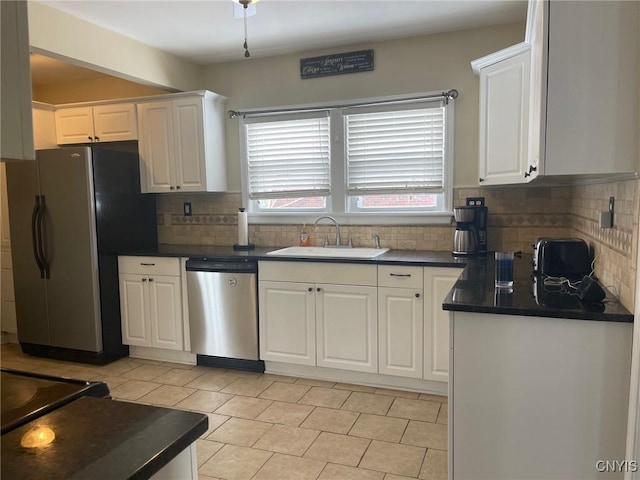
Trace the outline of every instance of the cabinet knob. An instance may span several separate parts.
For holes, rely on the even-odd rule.
[[[311,292],[313,291],[312,287],[308,287],[308,291]]]
[[[170,190],[174,190],[176,188],[174,186],[170,186]]]
[[[92,136],[88,136],[89,141],[93,141],[93,137]]]
[[[176,186],[176,189],[181,189],[181,186],[177,185],[179,186]]]
[[[321,290],[320,286],[319,288],[318,286],[316,289],[317,292],[320,292]]]
[[[415,297],[418,298],[420,298],[420,293],[415,293]]]
[[[147,280],[147,278],[142,278],[142,282],[146,282]]]
[[[153,278],[149,278],[149,282],[153,282],[154,281]]]
[[[482,178],[480,178],[478,179],[479,183],[483,182],[485,180]]]
[[[97,142],[101,141],[100,140],[100,139],[97,135],[95,138],[96,143]]]

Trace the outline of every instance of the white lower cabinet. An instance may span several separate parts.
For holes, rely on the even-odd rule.
[[[302,262],[259,262],[259,302],[260,356],[262,360],[313,366],[320,366],[357,371],[377,372],[377,308],[376,265],[314,264]]]
[[[315,284],[317,365],[319,366],[374,373],[378,372],[377,337],[378,326],[377,305],[377,287],[367,286]]]
[[[379,349],[379,373],[384,374],[415,378],[422,378],[423,374],[423,303],[422,292],[415,289],[401,288],[379,287],[378,291]]]
[[[423,267],[405,266],[379,265],[378,270],[378,304],[379,326],[379,373],[412,378],[422,378],[423,362]]]
[[[277,281],[261,281],[259,283],[259,309],[260,347],[261,359],[275,361],[305,365],[316,365],[315,319],[315,296],[312,285],[291,282]]]
[[[159,348],[171,350],[184,350],[182,290],[182,283],[179,258],[131,257],[119,257],[119,279],[123,344],[135,346]]]
[[[401,377],[415,388],[423,388],[416,381],[447,382],[449,365],[449,313],[442,310],[442,302],[461,273],[461,268],[292,262],[260,261],[259,266],[259,294],[260,356],[261,360],[311,367],[321,367],[375,374],[379,377],[368,377],[373,383],[378,378],[388,382],[390,377]],[[315,374],[322,376],[324,371],[318,369]]]
[[[461,269],[442,267],[424,267],[424,367],[423,376],[424,380],[448,381],[449,375],[449,326],[450,312],[442,310],[442,303],[461,273]]]

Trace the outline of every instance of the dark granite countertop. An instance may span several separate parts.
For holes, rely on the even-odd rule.
[[[336,258],[318,257],[301,257],[268,255],[268,253],[284,247],[257,247],[253,250],[247,251],[235,251],[229,246],[185,245],[159,245],[157,255],[162,256],[175,256],[201,259],[232,260],[236,261],[244,259],[258,260],[330,263],[385,264],[405,264],[419,266],[463,267],[467,264],[468,260],[464,258],[456,258],[450,252],[438,251],[390,250],[379,256],[372,259]],[[132,252],[126,254],[137,255],[138,253]],[[149,255],[148,252],[141,255]]]
[[[633,322],[633,315],[619,303],[607,299],[603,304],[584,304],[575,296],[559,292],[557,288],[546,288],[532,276],[532,254],[524,254],[516,259],[514,266],[514,287],[511,293],[496,292],[494,285],[494,262],[492,254],[470,257],[456,257],[446,251],[391,250],[373,259],[361,259],[314,257],[310,258],[267,255],[272,251],[283,247],[259,247],[250,251],[235,251],[230,246],[184,245],[166,245],[160,245],[155,255],[187,257],[200,259],[231,260],[261,260],[297,262],[340,263],[425,266],[442,267],[465,267],[459,279],[444,301],[443,306],[444,310],[549,317],[590,320]],[[140,254],[131,251],[131,255]]]
[[[83,397],[6,434],[1,437],[1,452],[2,478],[12,479],[148,479],[197,439],[208,427],[208,420],[205,414],[99,398]],[[55,432],[55,440],[48,445],[38,448],[25,448],[21,446],[21,437],[35,426],[47,426]]]
[[[574,295],[562,292],[559,287],[544,285],[541,279],[532,274],[532,255],[526,254],[514,259],[514,283],[512,293],[494,288],[494,257],[490,254],[485,257],[472,258],[443,303],[443,310],[500,314],[518,315],[604,321],[633,322],[635,317],[618,302],[613,300],[608,291],[604,303],[591,304],[582,302]]]

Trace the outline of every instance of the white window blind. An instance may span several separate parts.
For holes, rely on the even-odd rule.
[[[417,106],[386,106],[382,108],[354,109],[354,113],[345,113],[345,148],[347,173],[346,188],[349,195],[379,194],[405,192],[427,192],[440,193],[444,191],[444,121],[445,107],[439,102],[430,102]]]
[[[294,118],[281,116],[277,118],[259,117],[245,119],[249,198],[256,199],[326,196],[331,192],[330,167],[329,116],[327,110],[298,116]]]

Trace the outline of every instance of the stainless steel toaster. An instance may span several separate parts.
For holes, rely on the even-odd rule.
[[[564,277],[578,280],[591,273],[591,258],[588,246],[585,241],[579,238],[562,238],[544,237],[538,239],[534,246],[533,265],[533,270],[535,274],[557,277]]]

